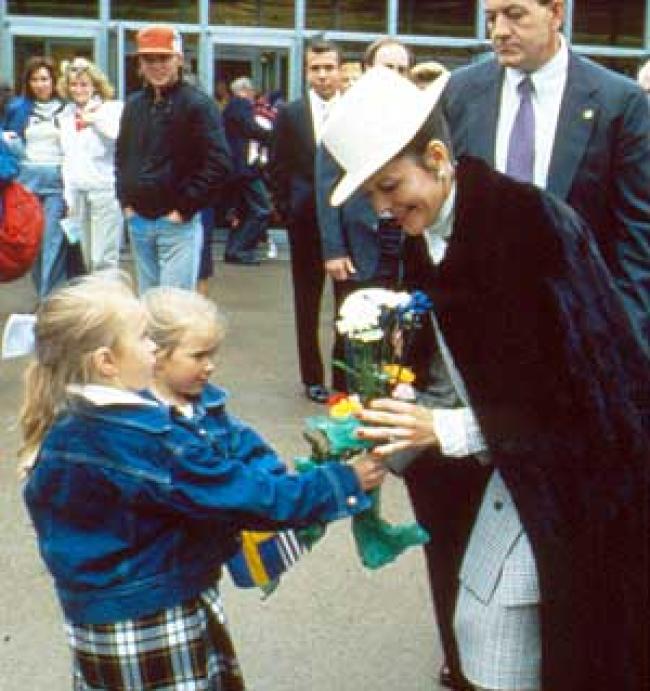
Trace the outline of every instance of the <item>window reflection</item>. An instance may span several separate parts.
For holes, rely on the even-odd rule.
[[[307,10],[306,22],[307,28],[316,29],[383,32],[387,31],[387,5],[386,0],[306,0]]]
[[[58,17],[93,18],[98,18],[98,0],[8,0],[7,5],[7,13],[12,14]]]
[[[407,34],[458,37],[475,37],[476,0],[400,0],[399,7],[399,32]]]
[[[422,63],[431,61],[441,63],[444,67],[450,71],[462,66],[466,65],[472,61],[477,53],[477,49],[467,48],[457,48],[426,46],[417,46],[413,48],[416,65]]]
[[[636,58],[632,58],[611,56],[592,56],[586,55],[593,60],[610,69],[625,75],[635,80],[639,69],[643,61]]]
[[[282,28],[293,28],[295,21],[294,0],[210,0],[210,23],[220,25],[251,26],[260,26]]]
[[[574,0],[572,42],[578,44],[604,45],[622,47],[643,47],[645,12],[646,0],[589,0]]]
[[[133,0],[111,0],[111,17],[115,19],[149,21],[159,23],[198,23],[198,0],[148,0],[144,2],[133,2]]]

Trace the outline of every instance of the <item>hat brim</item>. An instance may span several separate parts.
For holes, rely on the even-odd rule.
[[[168,49],[152,48],[145,48],[136,50],[135,55],[181,55],[183,54],[175,50]]]
[[[358,189],[404,148],[416,134],[438,102],[446,86],[449,75],[442,75],[430,86],[422,91],[422,99],[416,108],[405,114],[403,125],[395,134],[389,145],[375,156],[370,153],[367,164],[350,173],[346,172],[333,190],[330,200],[331,205],[336,207],[341,205]],[[337,111],[335,110],[328,125],[332,127],[336,126]],[[350,113],[341,114],[338,120],[343,120],[351,117]]]

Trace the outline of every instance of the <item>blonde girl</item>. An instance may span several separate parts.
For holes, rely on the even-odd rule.
[[[123,230],[123,216],[115,192],[115,172],[114,168],[115,146],[123,105],[121,101],[113,100],[114,90],[107,77],[95,64],[84,58],[78,57],[63,65],[58,87],[60,95],[70,102],[61,121],[61,144],[63,152],[62,172],[68,222],[79,234],[84,264],[90,272],[102,269],[116,269],[118,265],[120,243]]]
[[[170,287],[160,287],[149,290],[144,296],[149,322],[149,333],[157,348],[156,364],[152,389],[159,398],[184,410],[191,415],[197,404],[207,396],[217,396],[218,389],[208,381],[215,368],[214,360],[225,335],[226,328],[225,321],[214,302],[194,292]],[[226,393],[220,390],[217,397],[224,398]]]
[[[52,575],[63,612],[73,660],[74,688],[78,691],[105,689],[244,689],[244,685],[224,619],[220,596],[214,582],[224,561],[237,549],[236,536],[241,527],[264,528],[282,524],[299,525],[351,515],[369,506],[364,491],[380,484],[386,470],[372,458],[363,459],[353,468],[333,464],[300,476],[262,471],[278,464],[277,456],[265,448],[260,458],[237,457],[232,438],[211,434],[198,416],[190,417],[137,392],[150,383],[154,357],[143,308],[123,282],[93,274],[51,296],[39,308],[35,327],[36,361],[27,372],[25,402],[21,415],[24,440],[23,455],[34,459],[23,494],[35,528],[42,557]]]

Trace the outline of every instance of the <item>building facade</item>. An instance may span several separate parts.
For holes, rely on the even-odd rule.
[[[0,0],[0,78],[18,87],[25,59],[33,55],[47,55],[59,62],[80,55],[95,60],[111,77],[121,98],[139,85],[133,53],[135,32],[147,22],[171,22],[183,33],[187,69],[207,92],[216,94],[219,81],[228,82],[241,75],[251,76],[258,87],[265,90],[280,89],[290,98],[297,97],[303,86],[303,44],[312,34],[322,32],[342,45],[347,60],[359,59],[366,45],[381,34],[391,34],[413,47],[418,60],[436,59],[451,68],[475,60],[490,49],[486,34],[482,0],[140,0]],[[576,50],[632,77],[650,53],[650,0],[565,0],[566,10],[565,34]]]

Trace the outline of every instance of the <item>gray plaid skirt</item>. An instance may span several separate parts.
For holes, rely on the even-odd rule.
[[[95,691],[108,689],[116,691],[242,691],[246,688],[227,627],[222,602],[217,588],[213,587],[206,590],[193,600],[146,617],[107,624],[91,625],[66,624],[69,642],[73,655],[73,667],[74,691]]]
[[[521,532],[504,563],[494,591],[486,601],[461,582],[455,611],[454,624],[463,672],[468,679],[480,688],[502,690],[538,691],[541,687],[541,651],[540,610],[538,598],[532,595],[538,591],[536,568],[530,545],[525,533]]]

